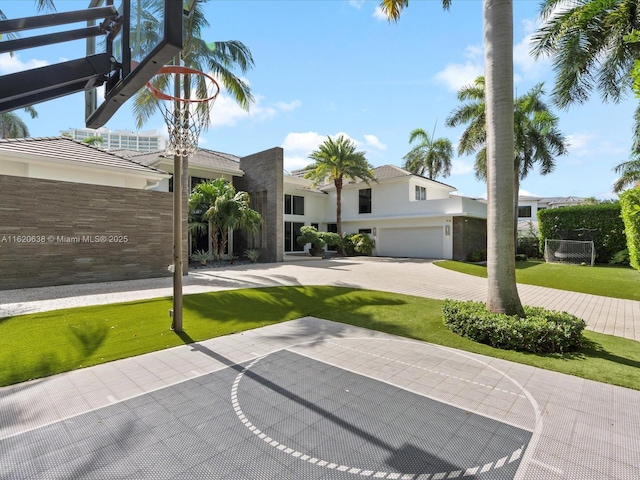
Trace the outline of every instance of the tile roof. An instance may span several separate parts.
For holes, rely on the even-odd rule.
[[[4,153],[25,155],[63,160],[80,164],[108,167],[128,170],[133,172],[165,174],[165,172],[154,167],[150,167],[132,159],[110,152],[105,151],[93,146],[65,137],[38,137],[34,138],[8,139],[0,139],[0,154]]]
[[[199,149],[196,153],[189,157],[189,163],[194,166],[200,165],[212,168],[221,168],[227,170],[236,170],[240,173],[242,173],[239,166],[239,162],[240,158],[234,155],[205,149]],[[174,156],[166,154],[164,150],[152,152],[142,152],[127,150],[113,150],[112,152],[137,161],[146,165],[151,164],[160,158],[170,159]]]

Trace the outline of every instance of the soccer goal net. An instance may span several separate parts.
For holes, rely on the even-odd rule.
[[[546,239],[544,255],[545,261],[549,263],[561,263],[576,264],[580,265],[584,264],[593,266],[595,259],[595,250],[593,241],[557,240],[559,239]]]

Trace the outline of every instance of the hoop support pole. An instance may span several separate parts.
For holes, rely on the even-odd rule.
[[[182,250],[182,155],[174,155],[173,192],[173,218],[174,222],[173,227],[173,259],[174,263],[173,282],[173,311],[172,330],[179,332],[183,332],[183,288],[182,279],[183,273]],[[180,97],[180,81],[175,81],[175,96]],[[179,59],[179,54],[175,59]]]

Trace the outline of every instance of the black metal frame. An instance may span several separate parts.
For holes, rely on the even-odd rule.
[[[182,31],[183,3],[173,0],[165,0],[164,39],[142,62],[132,69],[129,41],[130,0],[123,0],[123,15],[119,14],[112,0],[106,0],[107,6],[101,6],[105,0],[92,0],[88,9],[0,21],[0,34],[87,21],[89,25],[85,28],[0,42],[0,53],[8,52],[103,35],[106,41],[106,53],[89,54],[84,58],[0,76],[0,113],[6,112],[81,91],[91,92],[98,86],[107,83],[106,100],[97,108],[88,107],[86,123],[88,128],[97,128],[103,126],[127,100],[141,88],[160,68],[171,60],[182,48]],[[122,30],[123,58],[121,64],[112,57],[114,37]],[[98,19],[104,19],[100,25],[93,24]]]

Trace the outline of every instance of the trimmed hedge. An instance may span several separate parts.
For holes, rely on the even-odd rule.
[[[445,300],[442,307],[444,323],[451,331],[474,341],[502,349],[524,351],[535,353],[560,353],[572,351],[581,347],[583,343],[583,331],[586,325],[583,320],[565,312],[549,311],[539,307],[524,306],[526,318],[488,312],[485,304],[480,302]]]
[[[627,247],[630,265],[636,270],[640,270],[640,188],[635,188],[623,192],[620,196],[620,202],[622,214],[622,218],[624,223],[627,242]]]
[[[607,263],[618,252],[626,248],[625,227],[620,215],[620,204],[616,202],[609,202],[596,204],[569,206],[539,210],[537,214],[540,244],[540,251],[544,251],[545,239],[588,240],[593,240],[596,252],[596,262],[601,263]],[[595,234],[588,232],[582,236],[580,229],[598,229]]]

